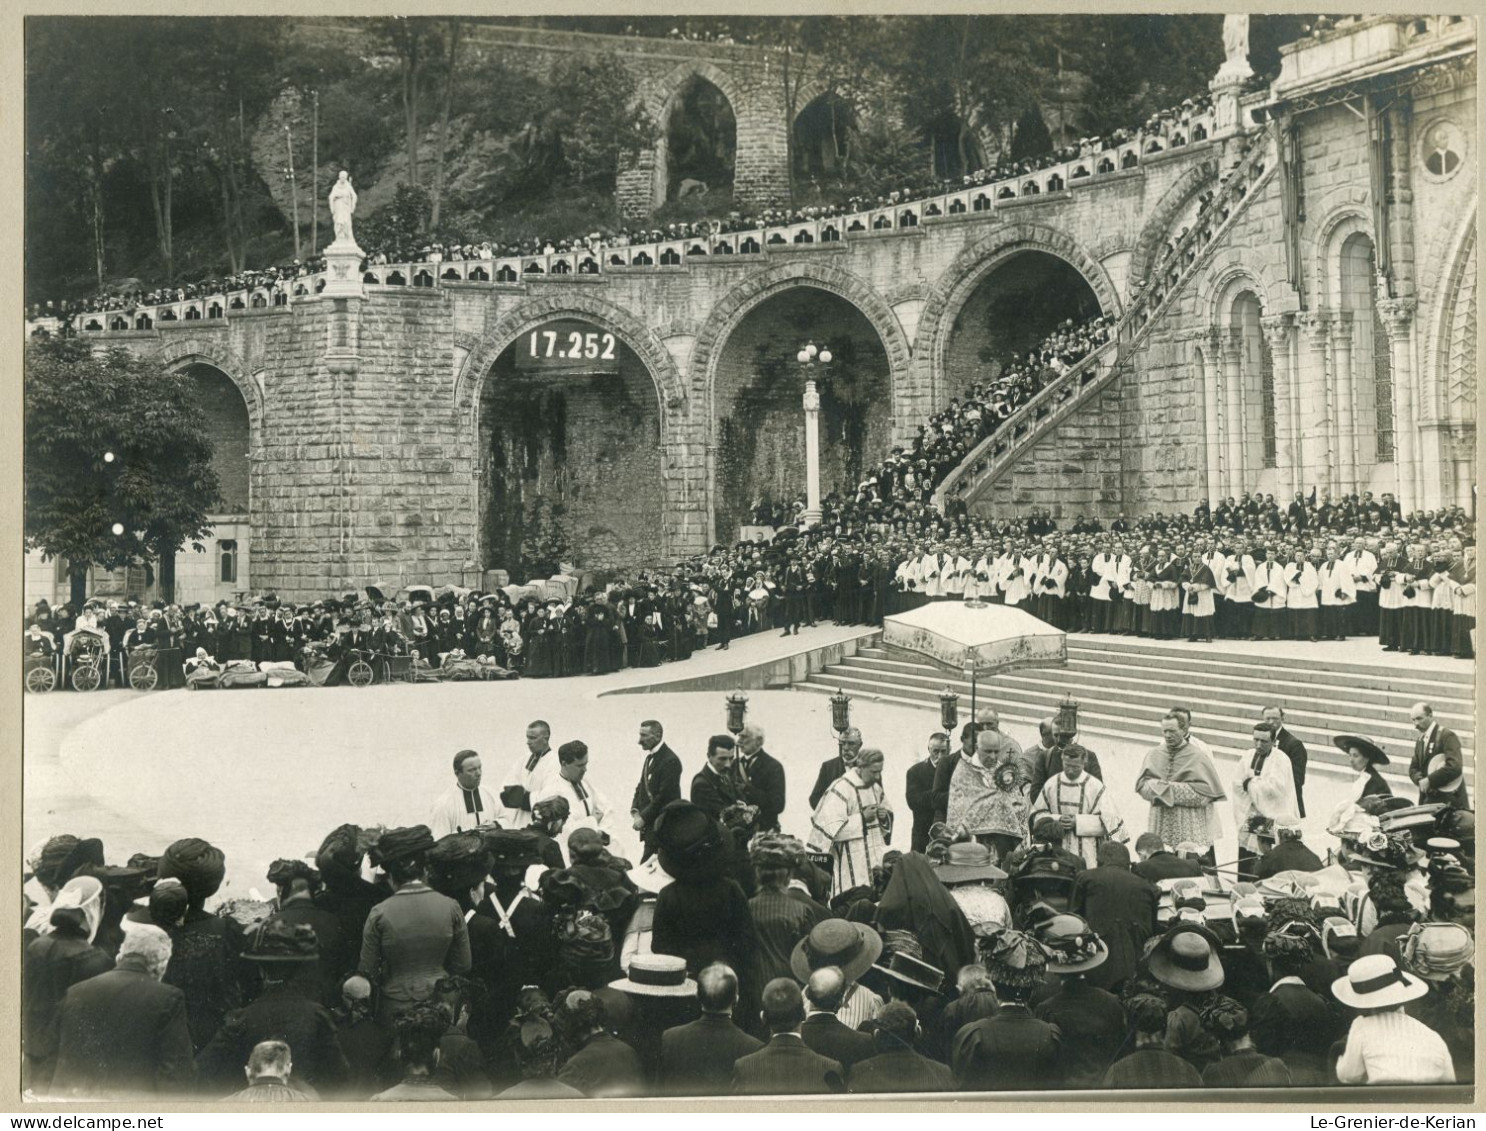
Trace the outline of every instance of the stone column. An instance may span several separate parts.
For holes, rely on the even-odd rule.
[[[1334,433],[1338,436],[1337,459],[1338,480],[1340,491],[1348,494],[1358,491],[1358,449],[1356,417],[1356,376],[1353,370],[1352,352],[1354,316],[1350,311],[1339,311],[1332,317],[1332,345],[1334,360],[1334,382],[1333,386],[1336,422]]]
[[[803,403],[806,419],[805,437],[806,445],[806,477],[807,503],[805,518],[807,526],[819,525],[822,517],[819,468],[819,420],[820,398],[815,382],[812,377],[806,381]]]
[[[1297,481],[1298,454],[1292,409],[1293,393],[1290,370],[1290,316],[1282,314],[1262,317],[1261,326],[1270,349],[1275,397],[1275,416],[1277,463],[1276,471],[1277,491],[1283,490],[1289,498],[1298,490]]]
[[[1412,333],[1415,304],[1412,299],[1380,299],[1376,306],[1388,334],[1393,384],[1395,460],[1398,476],[1398,500],[1406,513],[1418,506],[1418,447],[1416,441],[1419,426],[1412,362]]]
[[[1227,453],[1227,465],[1225,472],[1227,487],[1225,494],[1238,497],[1245,491],[1243,433],[1241,344],[1236,332],[1215,331],[1215,336],[1221,359],[1221,375],[1224,411],[1224,440]]]
[[[1300,354],[1300,369],[1295,387],[1299,400],[1300,472],[1298,489],[1307,493],[1313,486],[1323,493],[1334,489],[1330,455],[1330,423],[1328,416],[1327,348],[1329,339],[1329,316],[1326,312],[1307,311],[1297,314],[1297,326],[1306,343]]]
[[[1206,482],[1210,505],[1215,509],[1219,496],[1226,494],[1222,477],[1222,417],[1220,393],[1221,383],[1221,368],[1219,358],[1219,333],[1215,327],[1194,332],[1193,336],[1194,346],[1200,350],[1203,397]]]

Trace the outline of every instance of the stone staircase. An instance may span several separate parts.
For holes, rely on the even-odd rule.
[[[971,503],[1006,473],[1041,440],[1114,380],[1141,341],[1159,321],[1162,312],[1223,244],[1223,238],[1279,167],[1274,128],[1271,124],[1254,135],[1249,146],[1230,173],[1222,192],[1230,205],[1228,217],[1192,225],[1186,236],[1175,242],[1172,256],[1153,267],[1157,276],[1130,298],[1110,340],[1046,385],[1008,417],[995,432],[980,442],[942,481],[933,495],[935,505],[942,511],[955,500]]]
[[[1459,735],[1466,754],[1467,779],[1473,783],[1473,675],[1464,664],[1458,670],[1412,667],[1402,670],[1379,651],[1375,659],[1351,658],[1336,662],[1224,650],[1222,643],[1198,648],[1119,637],[1068,636],[1066,668],[1016,670],[984,678],[978,682],[978,702],[994,705],[1006,720],[1025,726],[1054,715],[1059,701],[1070,693],[1080,704],[1080,729],[1153,744],[1159,739],[1160,717],[1173,704],[1193,711],[1193,732],[1217,752],[1238,755],[1251,749],[1251,727],[1265,705],[1278,704],[1287,711],[1287,725],[1307,746],[1311,762],[1343,768],[1346,760],[1330,741],[1335,734],[1359,734],[1379,743],[1390,756],[1389,774],[1405,776],[1415,736],[1409,717],[1409,706],[1422,699],[1431,702],[1440,721]],[[970,686],[962,674],[945,671],[918,656],[874,644],[794,685],[802,690],[831,694],[837,691],[937,713],[939,692],[947,686],[960,695],[960,718],[969,718]]]

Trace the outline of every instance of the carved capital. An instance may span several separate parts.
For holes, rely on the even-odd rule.
[[[1295,317],[1297,327],[1313,347],[1323,347],[1328,337],[1331,317],[1330,312],[1316,311],[1303,311],[1297,313]]]
[[[1287,314],[1261,317],[1260,326],[1272,349],[1280,349],[1287,343],[1290,331],[1290,320]]]
[[[1400,337],[1406,334],[1415,311],[1416,303],[1412,298],[1378,299],[1377,309],[1391,337]]]

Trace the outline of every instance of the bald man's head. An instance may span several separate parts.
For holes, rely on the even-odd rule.
[[[813,1009],[822,1012],[835,1013],[841,1006],[848,985],[841,969],[834,966],[827,966],[814,971],[811,975],[805,987],[805,997]]]
[[[702,969],[697,976],[698,1000],[702,1013],[730,1015],[738,1000],[739,986],[737,975],[728,965],[715,963]]]

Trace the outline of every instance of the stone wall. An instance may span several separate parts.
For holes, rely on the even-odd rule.
[[[1065,529],[1078,516],[1097,516],[1106,521],[1129,508],[1123,491],[1122,428],[1126,413],[1126,381],[1117,375],[1086,404],[1079,407],[1072,415],[1031,448],[1017,464],[978,499],[972,509],[975,514],[997,518],[1023,515],[1032,510],[1049,510]]]

